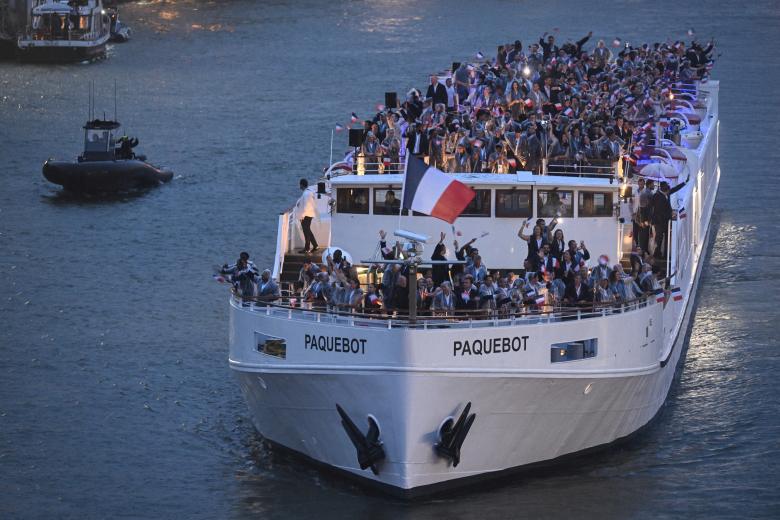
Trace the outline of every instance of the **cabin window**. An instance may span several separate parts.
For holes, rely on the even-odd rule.
[[[107,152],[109,149],[109,130],[92,129],[87,130],[85,150],[89,152]]]
[[[597,338],[582,340],[552,344],[551,347],[551,363],[570,361],[574,361],[588,359],[596,357],[597,353]]]
[[[532,190],[496,190],[496,217],[505,218],[527,218],[532,216]]]
[[[613,215],[613,192],[601,192],[579,191],[578,202],[578,217],[609,217]]]
[[[386,189],[374,189],[374,194],[373,213],[379,215],[398,215],[401,204],[401,187],[393,187]]]
[[[257,351],[264,354],[282,359],[286,359],[286,339],[270,336],[259,332],[255,332],[256,347]]]
[[[337,212],[350,214],[368,214],[369,205],[368,201],[369,193],[369,188],[337,188]]]
[[[537,211],[538,217],[549,218],[556,217],[565,217],[569,218],[573,217],[573,191],[555,190],[537,190]]]
[[[491,190],[487,189],[479,189],[474,190],[476,194],[475,198],[467,205],[460,217],[491,217]]]

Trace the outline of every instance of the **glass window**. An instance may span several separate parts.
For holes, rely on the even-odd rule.
[[[388,189],[374,189],[374,201],[373,210],[374,214],[383,215],[398,215],[401,203],[400,197],[401,195],[401,187],[393,187]]]
[[[551,363],[569,361],[573,361],[594,358],[597,354],[597,338],[592,339],[553,344],[551,346]]]
[[[369,193],[369,188],[340,188],[337,189],[337,213],[368,214],[369,205],[368,201]]]
[[[613,192],[599,192],[579,191],[578,202],[578,217],[608,217],[613,215]]]
[[[548,218],[555,217],[573,217],[573,191],[554,190],[537,190],[537,209],[538,217],[544,217]]]
[[[511,218],[527,218],[532,216],[532,190],[496,190],[496,217]]]
[[[263,334],[259,332],[255,332],[256,346],[258,352],[271,356],[277,357],[282,359],[286,359],[286,342],[284,339]]]
[[[460,217],[491,217],[491,190],[487,189],[477,189],[475,197],[464,210]]]
[[[108,151],[109,143],[109,132],[106,130],[91,129],[87,130],[85,151],[94,152],[104,152]]]

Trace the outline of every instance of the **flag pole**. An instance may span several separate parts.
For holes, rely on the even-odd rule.
[[[402,181],[401,203],[399,207],[398,224],[398,228],[401,229],[401,219],[403,212],[404,201],[405,187],[406,175],[408,168],[408,164],[410,153],[407,147],[404,164],[404,177]]]
[[[333,148],[334,134],[334,130],[332,127],[331,131],[330,144],[330,157],[328,165],[330,167],[333,163]]]

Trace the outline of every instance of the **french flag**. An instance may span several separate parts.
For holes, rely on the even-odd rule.
[[[681,207],[678,211],[678,216],[680,219],[684,219],[687,217],[687,213],[684,207]]]
[[[679,287],[673,287],[671,290],[671,295],[674,301],[680,301],[682,300],[682,296],[681,291]]]
[[[476,194],[474,190],[462,183],[456,180],[452,176],[426,164],[419,158],[409,155],[407,159],[406,172],[403,189],[403,209],[411,210],[438,218],[452,224],[474,198]]]
[[[545,295],[540,294],[534,300],[537,305],[542,305],[544,304],[546,299],[545,296]]]
[[[344,126],[340,124],[336,124],[335,126],[335,130],[336,132],[340,132],[344,130]]]
[[[654,291],[657,303],[661,303],[665,301],[665,297],[664,290],[660,288]]]
[[[352,123],[356,123],[359,119],[359,118],[355,112],[352,112],[351,115],[351,121]]]
[[[574,112],[572,108],[570,107],[564,111],[564,115],[565,115],[568,117],[572,117],[574,114]]]

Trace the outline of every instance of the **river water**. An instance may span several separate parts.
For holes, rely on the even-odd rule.
[[[770,0],[701,6],[693,2],[592,2],[428,1],[264,1],[190,1],[125,3],[122,13],[134,30],[132,42],[112,47],[107,60],[92,64],[37,66],[0,62],[0,518],[323,518],[566,517],[583,518],[780,517],[778,492],[780,420],[776,382],[780,364],[777,335],[780,253],[777,205],[780,98],[773,93],[780,80],[780,8]],[[256,435],[227,362],[227,309],[225,288],[210,280],[211,268],[248,249],[260,265],[270,265],[275,245],[276,215],[294,200],[299,176],[314,178],[327,161],[330,129],[354,111],[367,115],[385,91],[425,85],[426,75],[476,51],[491,52],[496,43],[521,38],[525,42],[557,27],[561,38],[579,37],[592,29],[596,38],[638,41],[683,37],[690,26],[703,38],[716,37],[722,54],[714,73],[720,81],[722,183],[715,210],[713,251],[705,267],[685,366],[657,420],[633,441],[565,468],[531,475],[454,496],[408,504],[368,493],[269,449]],[[88,201],[63,196],[39,175],[46,157],[74,157],[79,150],[90,79],[98,88],[98,112],[113,113],[113,81],[118,81],[118,118],[141,140],[140,151],[177,172],[174,182],[141,196]]]

